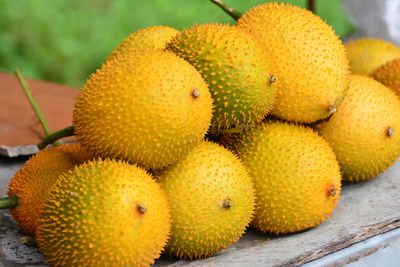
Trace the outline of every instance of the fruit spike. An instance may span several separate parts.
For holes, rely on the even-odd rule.
[[[274,57],[275,63],[274,74],[280,79],[275,102],[270,114],[288,121],[294,121],[304,123],[312,123],[331,116],[334,105],[339,106],[343,99],[349,82],[348,76],[349,70],[349,65],[343,44],[332,28],[318,16],[303,8],[289,4],[271,2],[251,8],[237,22],[236,26],[259,39]]]
[[[256,122],[260,122],[271,109],[274,101],[278,85],[274,72],[274,60],[262,43],[246,32],[228,24],[209,23],[197,25],[183,31],[166,44],[166,49],[173,52],[194,66],[207,83],[213,99],[214,109],[210,132],[215,133],[221,130],[238,126],[242,124],[246,125]]]
[[[334,32],[331,26],[327,25],[320,17],[300,7],[287,4],[268,3],[254,7],[238,18],[234,14],[235,10],[221,1],[212,1],[238,21],[236,26],[257,37],[273,55],[276,63],[275,74],[279,77],[280,82],[275,102],[271,114],[286,120],[307,123],[312,123],[330,116],[335,109],[331,106],[339,106],[345,94],[348,84],[349,63],[346,56],[344,47],[338,37]],[[282,28],[286,29],[283,33]]]
[[[394,91],[371,78],[366,76],[352,75],[350,85],[342,104],[338,108],[337,112],[332,115],[329,120],[323,121],[315,125],[315,129],[329,142],[335,152],[343,174],[343,180],[350,182],[359,182],[374,178],[383,172],[395,162],[400,154],[400,135],[398,130],[400,126],[400,100]]]
[[[56,182],[61,174],[86,161],[93,157],[78,144],[69,144],[67,145],[62,145],[42,150],[30,158],[17,172],[11,180],[9,186],[7,194],[10,197],[0,200],[0,208],[10,208],[10,212],[23,229],[30,233],[34,233],[37,227],[40,212],[49,190]]]
[[[310,128],[297,124],[275,121],[268,121],[252,128],[239,135],[234,136],[231,147],[237,154],[246,166],[253,180],[256,191],[256,209],[252,225],[261,231],[276,234],[285,234],[304,230],[316,226],[327,218],[332,212],[340,195],[341,177],[339,166],[333,151],[326,141]]]
[[[350,62],[351,69],[350,69],[353,74],[362,75],[370,75],[374,73],[377,69],[399,58],[400,58],[400,47],[390,42],[381,39],[371,38],[358,38],[360,39],[355,39],[345,44],[347,56]],[[392,65],[387,69],[392,72],[394,70]]]
[[[179,34],[179,31],[171,27],[159,25],[160,26],[154,26],[141,29],[130,35],[123,40],[111,53],[106,60],[106,61],[114,59],[118,56],[124,56],[130,53],[136,53],[139,51],[155,51],[157,50],[162,51],[165,47],[165,43],[171,39],[175,35]]]
[[[170,254],[185,258],[204,258],[215,254],[238,240],[243,233],[251,219],[254,207],[254,191],[252,181],[240,160],[230,151],[214,143],[204,141],[181,162],[159,174],[158,180],[167,196],[170,205],[172,222],[170,238],[166,249]]]
[[[160,254],[167,241],[170,228],[170,219],[168,202],[163,191],[150,174],[142,168],[125,162],[108,159],[97,159],[83,164],[64,174],[50,191],[42,210],[37,234],[37,242],[47,261],[52,266],[149,266]]]
[[[399,95],[400,95],[400,54],[398,58],[387,63],[376,69],[375,70],[370,76],[379,82],[387,86],[393,90]]]
[[[106,62],[87,82],[82,88],[75,104],[73,115],[73,126],[78,142],[98,156],[104,158],[108,157],[122,159],[151,170],[161,169],[175,163],[184,157],[201,142],[210,125],[213,105],[211,96],[207,84],[196,69],[186,61],[169,51],[150,51],[130,54]]]

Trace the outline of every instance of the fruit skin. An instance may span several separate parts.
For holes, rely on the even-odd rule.
[[[400,101],[395,92],[371,78],[364,76],[352,75],[351,80],[350,87],[346,97],[336,113],[327,122],[323,122],[317,125],[316,129],[331,145],[336,154],[343,173],[343,181],[355,182],[364,181],[373,178],[384,171],[393,164],[400,154]],[[389,128],[393,128],[394,132],[390,132]]]
[[[170,219],[167,199],[157,183],[146,171],[139,167],[123,162],[109,159],[103,160],[98,159],[82,165],[62,176],[50,193],[43,208],[37,231],[37,242],[48,263],[53,266],[149,266],[160,254],[167,241],[168,234],[170,230]]]
[[[169,52],[155,51],[133,54],[111,61],[107,61],[87,82],[83,87],[75,105],[73,116],[73,124],[77,138],[83,145],[98,156],[105,157],[119,158],[139,165],[149,169],[160,169],[176,162],[182,158],[197,145],[201,142],[210,124],[212,113],[212,100],[206,84],[199,73],[189,63]],[[194,92],[199,92],[199,97],[194,96]]]
[[[398,58],[383,65],[375,70],[370,76],[379,82],[392,89],[399,95],[400,95],[400,58]]]
[[[173,37],[181,32],[171,27],[159,25],[141,29],[125,38],[111,53],[106,60],[110,60],[114,59],[119,55],[125,55],[129,53],[134,53],[139,50],[144,51],[163,50],[165,47],[165,43],[169,41]]]
[[[237,241],[243,234],[251,219],[254,207],[254,191],[252,182],[245,167],[233,153],[214,143],[204,141],[183,160],[160,175],[159,181],[167,196],[171,210],[171,216],[172,222],[170,239],[167,246],[167,250],[170,254],[185,258],[203,258],[212,255]]]
[[[14,218],[23,229],[29,233],[34,233],[37,227],[39,218],[40,211],[44,204],[45,199],[48,194],[50,189],[56,182],[59,176],[71,169],[75,166],[91,159],[93,156],[84,149],[78,144],[67,144],[45,149],[40,151],[25,162],[23,166],[19,169],[10,182],[7,194],[9,196],[16,195],[18,199],[18,207],[9,210]]]
[[[374,70],[388,62],[400,57],[400,47],[397,46],[389,42],[380,39],[370,38],[360,38],[351,41],[345,44],[346,52],[350,62],[351,70],[351,74],[366,75],[370,75]]]
[[[286,120],[310,123],[328,117],[335,108],[340,105],[348,85],[349,64],[341,41],[328,24],[308,10],[289,4],[266,3],[249,10],[238,20],[237,27],[245,30],[259,38],[273,55],[276,62],[276,69],[275,73],[279,80],[279,86],[276,98],[271,114]]]
[[[211,131],[216,132],[221,129],[250,124],[261,121],[270,110],[275,99],[276,83],[271,81],[277,78],[274,72],[273,59],[264,46],[256,39],[236,27],[225,24],[211,23],[194,26],[188,29],[183,30],[181,34],[176,36],[166,45],[166,49],[175,53],[193,65],[208,83],[215,107],[213,115]]]
[[[276,121],[269,121],[246,130],[234,140],[233,149],[246,166],[254,182],[256,193],[256,208],[252,226],[265,233],[284,234],[300,231],[316,226],[326,219],[332,212],[340,195],[341,187],[341,176],[338,163],[334,153],[328,143],[310,128],[291,123]]]

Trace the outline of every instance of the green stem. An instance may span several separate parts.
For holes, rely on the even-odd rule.
[[[37,247],[38,245],[36,240],[34,236],[24,236],[22,237],[21,237],[19,241],[23,244],[27,245],[28,246],[35,246]]]
[[[56,132],[54,132],[42,139],[37,145],[39,149],[43,149],[48,145],[53,143],[57,140],[66,137],[73,136],[74,134],[74,130],[73,126],[69,126]]]
[[[40,121],[47,136],[51,133],[49,128],[41,112],[37,103],[32,94],[30,89],[25,80],[20,70],[18,68],[14,71],[24,92],[29,102],[34,110]]]
[[[309,10],[314,13],[315,13],[315,0],[308,0],[307,4],[308,3],[307,7],[308,9]]]
[[[21,72],[18,68],[16,68],[15,73],[22,88],[27,98],[38,118],[43,128],[46,135],[47,136],[51,134],[51,132],[47,123],[38,105],[38,104],[34,98],[29,87],[24,78]],[[56,145],[60,144],[58,142],[54,144]]]
[[[240,12],[231,7],[222,1],[220,0],[210,0],[211,2],[215,4],[219,7],[225,12],[229,15],[235,20],[237,21],[243,14]]]
[[[18,199],[16,195],[11,195],[13,196],[2,198],[0,200],[0,209],[7,209],[14,208],[18,206]]]

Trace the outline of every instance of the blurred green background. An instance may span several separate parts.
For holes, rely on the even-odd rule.
[[[225,13],[208,0],[154,0],[150,1],[136,0],[42,0],[0,0],[0,69],[12,72],[16,67],[20,68],[27,77],[50,81],[77,87],[81,87],[92,72],[100,67],[106,57],[125,37],[141,28],[157,25],[166,25],[181,30],[196,24],[211,22],[235,23]],[[340,0],[316,0],[316,13],[331,25],[339,36],[343,37],[350,33],[353,29],[340,5]],[[253,6],[267,2],[258,0],[224,0],[229,4],[243,13]],[[277,1],[280,2],[290,2],[305,8],[306,0]]]

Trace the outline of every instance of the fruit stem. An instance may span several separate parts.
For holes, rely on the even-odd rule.
[[[387,135],[390,136],[388,137],[393,136],[395,130],[393,129],[395,128],[389,127],[388,126]]]
[[[315,0],[308,0],[308,2],[307,6],[308,10],[309,10],[313,13],[315,13]]]
[[[24,236],[19,239],[19,241],[23,244],[24,244],[28,246],[38,246],[37,242],[34,236]]]
[[[37,145],[39,149],[44,149],[47,145],[51,144],[57,140],[61,138],[72,136],[74,135],[74,130],[73,126],[69,126],[56,132],[54,132],[50,134],[41,140]]]
[[[193,90],[192,93],[192,94],[194,98],[198,98],[200,95],[200,93],[199,88],[198,90],[197,88]]]
[[[337,105],[335,104],[331,104],[333,105],[330,105],[328,109],[330,113],[336,113],[337,111]]]
[[[15,74],[27,98],[38,118],[41,124],[46,135],[47,136],[51,134],[51,132],[47,123],[40,109],[38,104],[34,98],[30,89],[23,76],[21,71],[17,68],[15,70]],[[54,145],[59,145],[59,143],[55,141]]]
[[[235,20],[237,21],[243,14],[240,12],[231,7],[222,1],[220,0],[209,0],[213,3],[219,7],[225,12],[229,15]]]
[[[224,208],[228,208],[232,207],[233,203],[233,202],[229,197],[223,201],[223,206]]]
[[[0,200],[0,209],[7,209],[14,208],[18,206],[18,199],[16,195],[11,195],[13,196],[2,198]]]
[[[148,210],[147,209],[145,205],[143,204],[139,204],[138,207],[139,212],[144,213]]]
[[[328,189],[327,193],[328,197],[333,197],[337,195],[338,191],[336,187],[332,184],[330,188]]]
[[[278,80],[277,79],[272,73],[269,77],[269,78],[270,83],[274,83]]]

